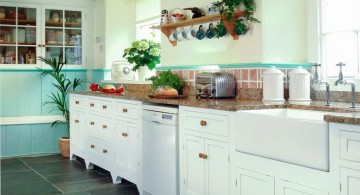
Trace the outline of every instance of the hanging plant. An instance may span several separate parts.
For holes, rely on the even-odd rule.
[[[255,0],[222,0],[220,1],[214,2],[213,5],[219,7],[220,11],[220,14],[224,17],[221,19],[221,23],[224,20],[228,21],[233,22],[235,33],[239,35],[244,34],[246,33],[248,29],[248,25],[246,25],[246,22],[260,23],[261,22],[257,19],[253,17],[253,14],[255,6]],[[245,14],[243,18],[239,18],[235,17],[235,11],[237,6],[245,6],[245,11],[244,9]]]

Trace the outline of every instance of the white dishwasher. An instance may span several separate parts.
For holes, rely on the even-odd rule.
[[[143,167],[142,171],[143,175],[143,190],[145,195],[151,194],[152,195],[175,195],[179,194],[179,162],[178,154],[179,156],[178,141],[178,106],[159,105],[155,105],[143,105],[143,110],[142,117],[143,115],[142,134],[142,159]]]

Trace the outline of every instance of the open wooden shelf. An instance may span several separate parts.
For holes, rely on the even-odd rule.
[[[186,20],[174,23],[166,24],[164,24],[157,26],[150,27],[153,29],[157,29],[161,30],[169,39],[169,37],[174,29],[175,30],[176,28],[194,25],[220,20],[223,17],[219,14],[213,14],[215,15],[211,15],[198,18],[194,19]],[[238,40],[238,36],[234,31],[233,22],[232,22],[224,20],[223,19],[224,25],[229,33],[233,38],[234,40]],[[235,17],[241,17],[245,15],[245,12],[241,11],[238,11],[234,13]],[[175,46],[177,45],[177,41],[173,41],[169,40],[172,45]]]

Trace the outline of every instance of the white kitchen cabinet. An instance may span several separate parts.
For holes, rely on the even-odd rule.
[[[116,128],[116,165],[118,168],[128,172],[131,174],[136,175],[138,170],[139,164],[139,158],[138,160],[139,152],[139,131],[138,126],[139,125],[121,121],[117,121]]]
[[[205,195],[230,194],[230,167],[229,144],[229,129],[234,127],[231,122],[234,116],[232,112],[217,110],[193,108],[180,106],[180,110],[179,114],[180,118],[179,123],[180,157],[180,194]]]
[[[40,67],[44,65],[36,59],[39,56],[49,58],[59,58],[59,55],[67,65],[77,65],[77,67],[84,66],[86,62],[85,47],[90,44],[86,39],[86,9],[84,6],[91,3],[84,1],[81,6],[71,6],[71,3],[67,3],[63,2],[55,5],[54,3],[44,4],[30,4],[18,3],[17,0],[10,3],[3,2],[1,6],[5,11],[5,18],[0,19],[0,61],[1,67],[28,67]],[[15,64],[20,66],[13,66]]]
[[[86,139],[85,127],[86,115],[85,113],[80,111],[74,110],[72,110],[71,112],[70,121],[71,119],[70,133],[71,139],[71,143],[74,147],[75,148],[79,149],[80,151],[84,151]]]
[[[328,192],[326,192],[316,189],[306,186],[298,184],[283,180],[279,179],[277,183],[278,192],[277,195],[328,195]]]
[[[237,170],[237,178],[236,182],[237,188],[237,195],[274,195],[275,193],[275,187],[274,178],[270,176],[265,175],[251,171],[239,168]]]
[[[228,144],[226,143],[216,141],[193,136],[189,135],[184,135],[184,165],[185,177],[184,181],[186,188],[185,194],[207,194],[211,195],[222,194],[229,194],[229,177]]]
[[[341,195],[359,195],[360,193],[360,170],[356,170],[345,168],[341,168],[340,173],[341,176],[340,176],[342,188],[341,191]]]
[[[335,123],[330,123],[329,127],[330,133],[330,143],[333,148],[333,157],[332,162],[335,168],[339,170],[338,175],[340,185],[340,189],[341,195],[360,195],[360,126],[358,125],[341,124]]]

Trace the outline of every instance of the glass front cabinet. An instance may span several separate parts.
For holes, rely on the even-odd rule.
[[[64,8],[57,6],[49,6],[31,5],[11,3],[3,3],[0,7],[0,65],[8,67],[16,66],[27,67],[39,67],[43,64],[36,59],[39,57],[62,59],[68,65],[84,65],[83,39],[84,25],[84,11],[80,8],[69,9],[68,7]]]

